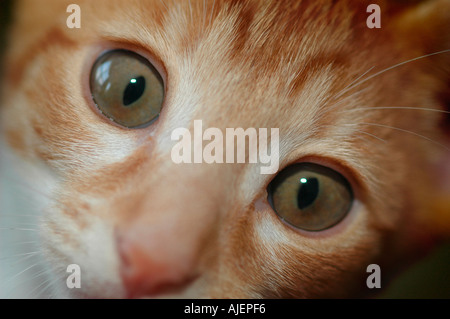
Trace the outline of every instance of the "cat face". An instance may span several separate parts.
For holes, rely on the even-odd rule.
[[[44,285],[35,294],[80,297],[344,297],[368,292],[366,267],[374,262],[388,269],[427,249],[439,234],[435,203],[444,191],[435,168],[448,163],[444,129],[450,53],[423,56],[450,48],[448,21],[449,1],[432,1],[413,8],[383,3],[382,29],[367,29],[366,3],[361,1],[76,1],[81,9],[81,29],[69,29],[66,25],[68,1],[25,1],[18,1],[7,59],[1,107],[2,133],[5,147],[22,170],[34,171],[22,179],[40,191],[40,204],[35,206],[37,219],[34,240],[39,243],[39,264],[46,270]],[[176,164],[170,155],[176,142],[170,137],[177,128],[193,129],[194,120],[202,120],[204,128],[279,128],[279,170],[274,174],[260,174],[261,164]],[[81,289],[67,289],[67,266],[73,263],[81,267]],[[313,209],[308,224],[298,210]],[[154,83],[155,92],[144,91],[142,84]],[[135,69],[140,70],[131,83],[127,82]],[[105,80],[115,88],[106,91]],[[313,186],[300,186],[298,179]],[[425,23],[429,30],[419,28]]]

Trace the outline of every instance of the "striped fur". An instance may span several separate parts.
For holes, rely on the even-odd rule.
[[[450,48],[450,0],[427,1],[410,7],[391,1],[378,1],[383,9],[381,30],[366,28],[366,1],[296,0],[289,1],[229,0],[128,0],[77,0],[82,9],[82,29],[68,29],[65,24],[68,0],[20,0],[15,7],[15,23],[10,34],[1,104],[2,153],[10,156],[24,176],[15,178],[45,193],[42,205],[34,205],[37,229],[32,240],[39,244],[39,267],[50,270],[41,278],[51,284],[35,289],[40,280],[9,281],[0,287],[0,296],[113,297],[161,296],[166,297],[346,297],[369,292],[365,284],[367,265],[374,263],[394,268],[427,249],[449,229],[442,225],[447,215],[446,188],[441,185],[436,167],[450,163],[442,124],[446,114],[421,109],[445,110],[448,100],[450,54],[446,52],[417,60],[379,74],[355,87],[349,85],[405,61]],[[171,133],[177,127],[191,127],[197,118],[209,127],[280,127],[280,168],[308,159],[339,169],[352,183],[357,199],[350,216],[337,227],[314,236],[292,230],[278,219],[267,203],[266,187],[274,176],[260,175],[256,165],[176,165],[170,161]],[[147,129],[127,130],[112,124],[94,111],[88,85],[90,68],[100,53],[113,47],[137,51],[159,67],[166,81],[167,95],[160,119]],[[166,270],[158,268],[158,255],[178,267],[169,284],[162,281],[156,290],[147,289],[145,281],[138,291],[129,292],[121,279],[124,263],[118,252],[124,237],[137,245],[123,249],[144,249],[133,255],[141,259],[152,253],[153,262],[131,260],[149,267],[143,270],[153,277]],[[66,289],[68,264],[80,264],[82,271],[82,290]],[[8,272],[0,258],[0,284]],[[0,214],[0,228],[7,224],[2,210]],[[23,275],[33,278],[33,268]],[[2,171],[11,171],[4,163]],[[28,260],[20,265],[26,270]]]

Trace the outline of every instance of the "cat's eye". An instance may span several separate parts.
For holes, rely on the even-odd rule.
[[[164,96],[164,84],[160,75],[153,65],[141,56],[133,52],[125,50],[114,50],[106,53],[99,57],[91,70],[90,83],[91,94],[96,105],[100,112],[113,121],[122,126],[129,128],[137,128],[146,126],[152,123],[158,118],[163,104]]]
[[[348,181],[339,173],[326,167],[310,163],[295,164],[281,171],[270,184],[268,188],[268,200],[274,210],[280,218],[296,228],[308,231],[322,231],[330,228],[336,225],[343,220],[350,210],[353,202],[353,194],[352,189]]]

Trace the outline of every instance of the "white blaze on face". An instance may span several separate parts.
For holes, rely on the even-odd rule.
[[[172,147],[171,154],[171,159],[176,164],[186,163],[189,164],[194,163],[198,164],[205,163],[209,164],[216,163],[237,163],[241,164],[246,162],[247,148],[248,150],[248,163],[253,164],[271,164],[268,166],[264,166],[260,168],[261,174],[273,174],[278,171],[279,161],[279,128],[271,128],[270,145],[270,154],[268,151],[268,139],[267,128],[260,128],[258,131],[254,128],[249,128],[245,130],[242,128],[226,128],[225,134],[218,128],[207,128],[203,133],[203,127],[202,120],[195,120],[193,134],[186,128],[177,128],[171,133],[171,141],[179,141]],[[203,141],[211,141],[205,145]]]

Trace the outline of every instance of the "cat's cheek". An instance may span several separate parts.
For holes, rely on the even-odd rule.
[[[118,257],[113,236],[112,227],[99,217],[92,216],[86,217],[87,223],[82,227],[64,212],[55,210],[47,215],[42,224],[41,229],[44,256],[48,264],[49,274],[53,281],[52,288],[61,296],[69,296],[75,298],[121,298],[125,296],[118,270]],[[74,285],[76,276],[79,276],[79,287]],[[74,265],[78,271],[72,271]]]
[[[364,288],[360,281],[364,276],[366,267],[372,262],[379,252],[378,236],[374,230],[370,228],[369,212],[361,202],[355,203],[353,209],[347,217],[334,227],[321,232],[309,232],[297,229],[279,219],[277,215],[271,209],[270,205],[261,200],[255,206],[257,212],[254,224],[255,232],[259,242],[260,260],[265,260],[266,277],[281,277],[281,274],[289,274],[289,284],[296,284],[297,297],[306,298],[321,296],[323,292],[314,292],[315,285],[319,282],[328,282],[330,291],[345,297],[354,289]],[[329,270],[322,272],[316,272],[317,267],[325,267],[336,262],[338,260],[352,260],[348,263],[342,262],[339,268]],[[355,275],[354,279],[351,274]]]

